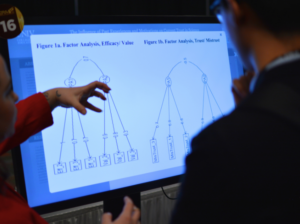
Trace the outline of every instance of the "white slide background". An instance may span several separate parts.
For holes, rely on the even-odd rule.
[[[204,110],[204,127],[212,121],[212,111],[216,118],[220,118],[221,112],[210,94],[211,109],[206,90],[203,104],[204,85],[202,81],[202,74],[199,69],[190,62],[198,66],[207,76],[209,86],[216,100],[224,115],[231,111],[234,107],[233,98],[230,91],[231,87],[231,78],[226,38],[224,32],[170,32],[158,33],[123,33],[89,34],[37,35],[31,35],[31,42],[37,91],[43,91],[56,87],[65,87],[64,81],[69,77],[76,63],[84,57],[93,60],[110,80],[108,84],[112,89],[111,93],[125,128],[129,133],[128,137],[133,148],[138,150],[138,161],[129,162],[126,155],[125,163],[119,164],[114,164],[113,155],[117,150],[108,106],[106,102],[106,132],[108,136],[106,143],[106,153],[111,155],[111,166],[99,167],[99,156],[104,153],[104,141],[102,136],[104,132],[104,113],[96,113],[89,111],[85,117],[80,115],[85,135],[89,138],[88,145],[91,156],[97,159],[97,168],[85,169],[84,159],[89,157],[83,138],[77,112],[73,109],[74,135],[77,140],[76,149],[76,158],[82,161],[82,170],[71,172],[69,162],[74,160],[72,140],[72,128],[71,109],[68,109],[64,135],[64,142],[60,161],[67,163],[67,172],[55,176],[53,167],[59,160],[66,108],[58,108],[53,111],[54,125],[42,131],[50,193],[57,192],[133,176],[185,165],[184,164],[185,153],[183,139],[183,130],[174,101],[170,98],[171,133],[174,139],[176,160],[169,160],[167,142],[167,138],[169,134],[168,101],[167,95],[162,109],[158,128],[155,135],[157,142],[159,157],[159,163],[152,163],[150,140],[153,136],[166,87],[165,80],[173,67],[180,62],[173,70],[170,76],[172,80],[172,90],[186,130],[191,138],[201,131],[202,114]],[[99,79],[102,75],[98,68],[90,60],[78,62],[71,76],[76,80],[76,86],[81,86]],[[97,47],[73,47],[49,48],[45,49],[37,48],[37,44],[74,43],[102,42],[103,41],[117,42],[124,41],[132,41],[134,45],[105,46]],[[114,108],[112,106],[112,113],[115,129],[119,134],[117,139],[120,151],[127,153],[130,148]],[[212,38],[221,40],[216,43],[207,43],[179,44],[177,39],[196,39]],[[147,40],[160,40],[177,40],[177,44],[164,44],[148,45],[143,42]],[[90,102],[103,109],[104,102],[99,99],[93,97]]]

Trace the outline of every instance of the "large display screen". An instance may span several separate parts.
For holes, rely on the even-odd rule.
[[[232,111],[234,104],[231,88],[232,79],[243,75],[243,68],[236,54],[219,24],[101,24],[97,25],[26,25],[21,36],[8,41],[11,70],[14,89],[22,100],[33,94],[57,87],[71,88],[81,86],[97,80],[108,84],[112,90],[106,96],[106,102],[96,98],[89,99],[91,103],[102,109],[102,114],[89,111],[84,117],[74,109],[57,108],[53,112],[54,125],[31,137],[21,145],[21,151],[28,202],[31,207],[39,206],[139,184],[183,174],[184,170],[184,159],[191,151],[190,143],[192,138],[208,125]]]

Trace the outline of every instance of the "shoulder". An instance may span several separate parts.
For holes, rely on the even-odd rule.
[[[245,145],[254,139],[258,139],[266,133],[270,133],[275,130],[275,128],[281,127],[279,124],[283,123],[275,115],[267,111],[261,110],[257,108],[251,106],[247,106],[247,101],[244,106],[239,107],[233,110],[230,114],[223,117],[218,120],[210,125],[193,138],[191,146],[192,146],[192,154],[207,153],[217,155],[222,155],[236,153],[241,150],[241,145]]]
[[[213,123],[197,135],[192,141],[192,152],[185,162],[189,163],[196,162],[200,157],[212,160],[213,162],[215,157],[226,157],[232,160],[234,157],[238,158],[242,158],[246,160],[252,156],[259,155],[259,153],[269,147],[279,147],[282,143],[283,136],[288,141],[293,142],[296,134],[299,134],[299,127],[291,120],[289,120],[284,116],[269,109],[253,103],[261,97],[260,91],[250,96],[244,101],[242,105],[233,110],[229,115],[225,116]],[[261,100],[260,105],[266,105],[265,100]]]
[[[244,129],[252,123],[248,121],[250,121],[252,117],[255,117],[255,114],[251,113],[251,111],[246,109],[236,109],[229,114],[223,117],[213,123],[200,132],[192,141],[192,148],[196,149],[198,145],[209,144],[211,147],[220,145],[220,144],[224,145],[226,142],[231,141],[233,137],[240,134],[242,129]]]

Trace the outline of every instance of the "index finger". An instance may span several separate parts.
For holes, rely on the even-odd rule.
[[[242,99],[240,95],[238,94],[236,89],[233,87],[232,86],[232,91],[234,99],[235,104],[236,106],[240,103]]]
[[[236,92],[238,94],[242,97],[245,97],[248,93],[249,91],[244,83],[239,80],[241,79],[234,79],[233,82],[232,88],[233,86],[233,88]]]
[[[107,84],[97,81],[95,81],[91,83],[87,86],[90,88],[94,88],[94,89],[98,88],[102,90],[106,93],[108,93],[111,89],[111,88],[107,86]]]
[[[124,199],[125,201],[125,206],[123,207],[123,211],[122,213],[126,216],[131,217],[133,211],[134,205],[132,201],[129,197],[126,196]]]

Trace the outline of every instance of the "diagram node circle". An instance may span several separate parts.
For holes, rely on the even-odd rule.
[[[76,84],[76,80],[73,78],[67,78],[64,82],[64,84],[68,87],[74,87]]]
[[[168,87],[172,86],[172,81],[170,77],[167,77],[165,80],[165,82],[167,86]]]
[[[99,81],[106,84],[110,82],[110,78],[111,77],[104,75],[100,77]]]
[[[206,74],[203,74],[202,77],[202,81],[205,85],[208,81],[208,78]]]

